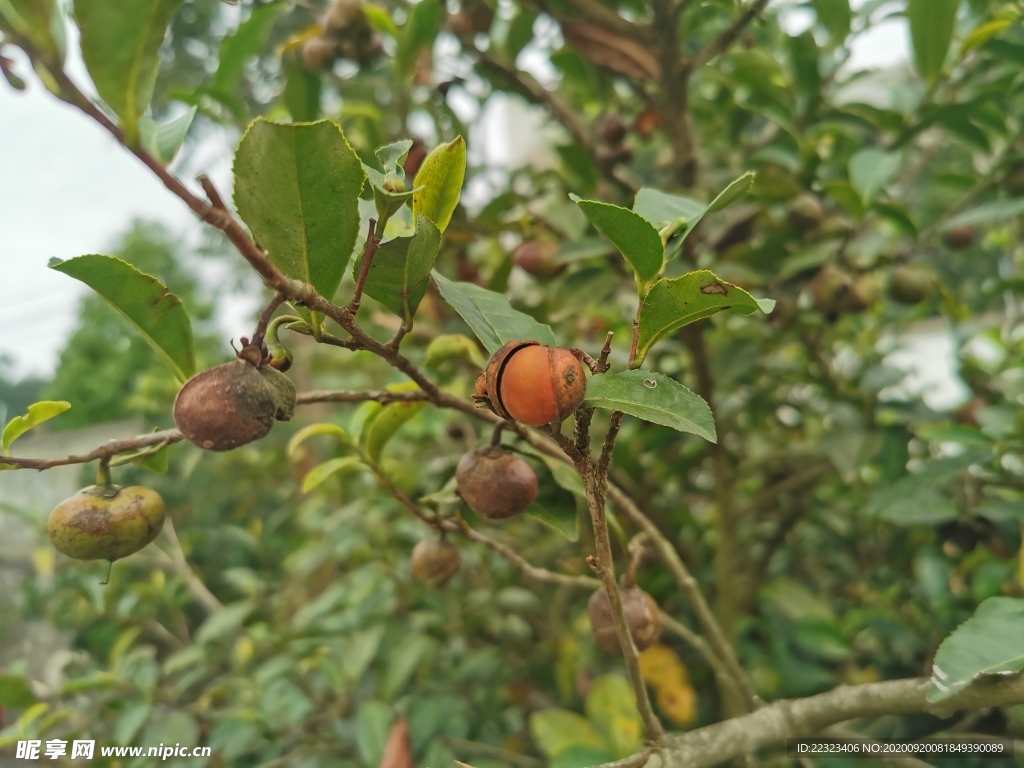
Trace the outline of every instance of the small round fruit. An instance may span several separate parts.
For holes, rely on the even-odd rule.
[[[496,395],[501,408],[516,421],[532,426],[541,426],[554,422],[561,422],[579,408],[585,398],[586,384],[582,363],[568,350],[563,348],[529,344],[517,349],[508,356],[496,378],[496,391],[488,382],[488,393],[493,404]]]
[[[863,274],[856,277],[853,281],[842,305],[843,310],[854,312],[860,312],[865,310],[875,303],[881,294],[881,288],[877,279],[871,274]]]
[[[322,73],[331,66],[337,57],[337,52],[335,43],[324,38],[317,37],[307,40],[301,47],[301,58],[304,68],[311,73],[316,74]]]
[[[642,651],[657,640],[661,630],[661,621],[658,605],[650,595],[637,587],[619,589],[623,611],[630,634],[637,649]],[[600,588],[590,596],[587,607],[593,638],[600,649],[613,654],[621,654],[621,647],[617,636],[609,599],[604,589]]]
[[[536,496],[538,488],[538,480],[532,468],[521,458],[498,447],[481,451],[471,451],[464,454],[458,464],[455,472],[459,493],[473,511],[490,519],[502,519],[514,516],[528,508]]]
[[[460,560],[458,549],[445,539],[423,539],[414,547],[411,558],[412,572],[416,579],[434,587],[440,587],[449,581],[460,568]]]
[[[356,22],[362,13],[362,3],[358,0],[334,0],[325,12],[320,23],[324,30],[328,33],[334,35],[341,33]]]
[[[610,146],[614,146],[623,142],[628,132],[629,128],[626,122],[620,116],[613,114],[606,114],[601,116],[595,121],[594,128],[595,135],[598,141]]]
[[[971,226],[965,225],[948,230],[945,235],[944,240],[947,246],[952,249],[957,250],[968,248],[974,243],[975,237],[975,229]]]
[[[534,277],[542,279],[547,279],[555,277],[565,269],[566,265],[556,262],[556,255],[560,248],[557,243],[549,241],[530,240],[522,243],[513,253],[513,260],[516,265]]]
[[[815,195],[806,192],[800,194],[789,203],[786,213],[788,223],[791,228],[802,234],[808,233],[818,228],[824,219],[824,212],[821,202]]]
[[[888,288],[888,295],[896,302],[909,305],[915,305],[926,299],[935,291],[935,281],[933,273],[926,267],[918,264],[906,264],[898,267],[892,271]]]
[[[153,490],[139,486],[89,486],[61,503],[49,514],[47,532],[54,547],[67,556],[84,560],[101,559],[113,561],[135,553],[154,540],[162,528],[165,518],[165,505],[163,499]]]
[[[192,377],[183,387],[175,399],[173,414],[175,423],[186,439],[201,448],[214,451],[225,451],[262,438],[269,432],[275,420],[289,421],[294,412],[295,398],[295,387],[286,376],[268,365],[256,367],[242,360],[236,360],[202,372]]]

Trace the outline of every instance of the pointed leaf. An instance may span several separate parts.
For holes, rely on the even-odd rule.
[[[574,712],[564,709],[552,708],[534,712],[530,717],[530,731],[537,746],[547,757],[554,758],[572,747],[588,747],[605,750],[606,746],[602,736],[586,718]]]
[[[935,82],[941,73],[947,56],[955,27],[955,21],[960,0],[908,0],[906,13],[908,18],[915,63],[919,74],[930,84]]]
[[[589,377],[585,402],[590,406],[620,411],[652,423],[670,427],[679,431],[698,435],[713,443],[717,440],[713,416],[707,404],[700,396],[663,374],[640,370],[631,370],[613,374],[600,374]]]
[[[142,146],[164,165],[170,164],[173,160],[185,139],[198,108],[194,106],[178,118],[166,124],[161,124],[148,117],[141,118],[139,127]]]
[[[159,64],[158,51],[164,39],[169,24],[184,0],[74,0],[74,13],[81,35],[82,55],[100,97],[119,116],[128,144],[134,144],[138,137],[138,123],[148,107],[154,89]]]
[[[740,199],[748,193],[756,178],[755,172],[747,172],[733,181],[714,198],[708,208],[708,212],[718,212]]]
[[[404,170],[402,164],[413,144],[412,139],[404,139],[385,146],[380,148],[375,152],[375,157],[380,161],[386,175],[389,175],[404,179]]]
[[[1012,674],[1024,670],[1024,649],[1021,644],[1021,638],[1024,633],[1024,600],[1005,597],[992,597],[983,602],[972,617],[962,624],[943,641],[935,654],[931,682],[927,695],[928,702],[939,702],[952,696],[983,676]]]
[[[350,445],[351,441],[344,429],[336,424],[328,423],[316,423],[305,426],[293,435],[288,444],[286,453],[290,456],[294,456],[301,444],[311,437],[325,434],[329,434],[335,437],[344,445]]]
[[[625,208],[610,204],[586,200],[570,195],[601,235],[610,241],[619,251],[633,269],[639,285],[647,284],[657,277],[664,263],[664,246],[657,230],[641,215]]]
[[[71,404],[65,401],[41,401],[29,405],[25,415],[15,417],[9,421],[3,431],[1,444],[3,453],[7,453],[14,441],[34,427],[70,409]]]
[[[380,461],[384,448],[399,429],[422,410],[426,404],[424,401],[392,402],[384,406],[372,420],[368,422],[362,437],[367,455],[376,463]],[[414,383],[407,385],[401,385],[390,388],[394,390],[405,391],[418,389]]]
[[[889,153],[877,148],[869,148],[858,151],[849,161],[849,175],[852,186],[858,191],[865,202],[871,202],[893,177],[899,169],[902,159],[900,153]]]
[[[420,212],[431,220],[440,232],[444,232],[459,201],[466,170],[466,144],[462,137],[458,136],[451,142],[437,146],[426,156],[417,172],[413,185],[414,188],[423,188],[413,194],[412,205],[414,217]]]
[[[121,259],[100,255],[85,255],[65,261],[53,258],[48,266],[88,285],[134,325],[160,357],[169,365],[179,380],[183,382],[195,372],[195,359],[190,321],[184,304],[157,279],[140,271]]]
[[[303,493],[308,493],[320,485],[333,475],[354,471],[365,467],[361,459],[353,456],[335,458],[321,463],[310,470],[303,479],[301,489]]]
[[[759,310],[768,313],[774,306],[774,300],[755,300],[749,293],[738,287],[722,281],[710,271],[698,270],[674,279],[664,278],[654,285],[643,301],[639,315],[639,332],[636,365],[641,363],[653,344],[674,330],[728,309],[747,315]]]
[[[557,341],[551,328],[512,308],[507,297],[472,284],[450,281],[435,270],[432,276],[444,300],[460,315],[491,355],[506,342],[516,340],[533,340],[545,345],[557,345]]]
[[[365,177],[361,163],[336,123],[326,120],[305,124],[277,124],[258,119],[252,123],[240,143],[234,160],[236,208],[258,243],[268,251],[270,259],[286,275],[309,283],[324,297],[332,299],[343,276],[359,234],[360,224],[358,201]]]
[[[616,674],[605,674],[593,680],[587,693],[585,709],[588,718],[604,736],[615,758],[622,758],[640,751],[644,740],[643,722],[636,708],[634,695],[631,686],[624,677]]]
[[[355,719],[355,739],[357,748],[363,764],[367,766],[378,766],[384,751],[392,720],[391,708],[382,702],[374,699],[363,703],[360,707]]]
[[[425,215],[417,215],[416,231],[412,236],[395,238],[381,245],[374,258],[364,288],[364,293],[410,324],[418,306],[426,291],[430,274],[440,247],[440,233],[437,228]]]
[[[286,64],[284,70],[285,83],[282,96],[284,104],[293,122],[311,122],[320,118],[322,114],[321,108],[322,78],[310,72],[298,61],[291,61]]]
[[[669,194],[656,189],[646,187],[639,190],[635,196],[633,210],[646,219],[659,231],[681,219],[684,227],[699,219],[707,209],[707,204],[684,196]]]
[[[0,0],[0,30],[7,28],[30,41],[37,50],[43,61],[57,67],[62,67],[66,57],[66,43],[63,16],[56,0]]]
[[[1001,200],[980,205],[953,216],[942,224],[940,231],[945,231],[963,226],[971,226],[982,225],[1013,218],[1024,215],[1024,197],[1005,200]]]

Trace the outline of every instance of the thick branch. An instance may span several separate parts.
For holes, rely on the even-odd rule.
[[[778,701],[755,712],[670,738],[665,749],[647,762],[648,768],[699,768],[718,764],[761,749],[783,746],[787,739],[814,735],[835,724],[854,719],[927,712],[944,716],[958,710],[1012,705],[1024,702],[1024,676],[1018,675],[1008,678],[990,679],[973,685],[940,705],[929,705],[925,697],[929,685],[926,677],[852,686],[842,686],[826,693],[797,700]]]

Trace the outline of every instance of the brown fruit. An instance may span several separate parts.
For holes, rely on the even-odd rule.
[[[135,553],[154,540],[162,528],[165,518],[165,505],[163,499],[153,490],[139,486],[89,486],[61,503],[50,514],[47,524],[47,532],[54,547],[67,556],[81,560],[101,559],[113,561]]]
[[[854,278],[846,297],[842,303],[841,308],[849,312],[860,312],[865,310],[877,301],[881,294],[881,288],[877,279],[871,274],[862,274]]]
[[[947,246],[954,250],[961,250],[969,247],[974,243],[975,237],[975,230],[972,226],[966,225],[948,230],[945,234],[944,239]]]
[[[531,467],[521,458],[498,447],[464,453],[458,464],[455,473],[460,495],[474,512],[490,519],[504,519],[518,514],[527,509],[537,495],[538,480]]]
[[[658,605],[650,595],[637,587],[627,588],[619,587],[625,619],[632,638],[638,650],[642,650],[653,644],[657,639],[661,630],[661,621]],[[609,599],[604,589],[600,588],[590,596],[587,608],[594,640],[601,649],[611,654],[621,654],[621,649],[616,632]]]
[[[821,269],[807,284],[807,288],[813,299],[813,306],[817,311],[830,315],[838,313],[846,300],[854,282],[849,272],[830,263]]]
[[[917,304],[931,296],[935,289],[935,276],[928,267],[918,264],[906,264],[898,267],[892,271],[888,288],[888,295],[896,302],[909,305]]]
[[[565,269],[566,265],[557,262],[555,257],[561,247],[556,243],[549,241],[530,240],[522,243],[513,253],[513,260],[515,264],[532,276],[542,279],[547,279],[555,277]]]
[[[627,123],[620,116],[613,114],[606,114],[597,118],[594,125],[594,131],[596,139],[601,143],[610,146],[616,146],[622,143],[625,139],[629,129]]]
[[[362,3],[358,0],[334,0],[325,12],[320,23],[323,28],[328,34],[337,35],[353,25],[362,16]]]
[[[800,194],[789,203],[786,213],[787,221],[790,227],[801,234],[805,234],[813,231],[819,227],[824,219],[824,210],[820,201],[815,195],[805,192]]]
[[[564,420],[582,404],[586,390],[586,382],[582,364],[568,349],[543,346],[534,341],[513,341],[505,344],[494,353],[485,371],[485,398],[475,394],[474,399],[487,402],[496,414],[534,427]]]
[[[175,423],[186,439],[201,448],[216,451],[225,451],[262,438],[269,432],[275,420],[288,421],[293,417],[296,395],[294,385],[285,375],[268,365],[254,366],[241,359],[198,373],[185,384],[175,399],[173,414]]]
[[[306,40],[301,49],[301,59],[304,68],[311,73],[316,74],[322,73],[331,66],[337,57],[337,51],[335,43],[324,38],[318,37]]]
[[[412,572],[416,579],[434,587],[441,587],[450,580],[459,569],[460,565],[460,559],[458,549],[445,539],[423,539],[414,547],[411,558]]]

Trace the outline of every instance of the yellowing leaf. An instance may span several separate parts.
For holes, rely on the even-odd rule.
[[[423,188],[413,194],[412,203],[414,220],[417,213],[421,213],[433,222],[440,232],[444,232],[459,201],[466,168],[466,145],[463,137],[459,136],[451,142],[435,147],[424,160],[417,173],[412,188]]]
[[[5,427],[0,442],[3,454],[7,452],[15,440],[34,427],[66,411],[71,407],[70,403],[63,401],[41,401],[29,405],[25,415],[13,418]]]
[[[687,683],[680,680],[672,684],[662,686],[659,690],[657,696],[657,703],[660,710],[677,726],[684,727],[691,724],[696,716],[697,695],[695,690]]]
[[[685,667],[674,650],[665,644],[655,644],[642,651],[639,656],[640,669],[643,679],[649,684],[657,688],[668,680],[688,680],[688,674]]]
[[[335,436],[341,443],[347,445],[350,441],[344,429],[337,425],[330,423],[317,423],[305,426],[294,434],[289,442],[287,448],[287,453],[290,457],[294,457],[300,445],[311,437],[319,435],[328,434]]]

